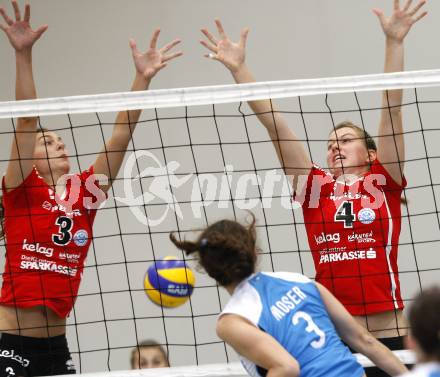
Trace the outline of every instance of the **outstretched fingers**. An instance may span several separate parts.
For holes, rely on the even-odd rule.
[[[37,36],[37,38],[40,38],[43,33],[48,29],[48,25],[46,24],[47,25],[43,25],[38,28],[35,32],[35,33]]]
[[[204,57],[214,59],[218,52],[218,41],[206,28],[202,28],[201,31],[207,38],[210,41],[208,42],[204,40],[200,40],[200,43],[206,48],[211,51],[213,52],[211,53],[204,54]]]
[[[12,3],[12,4],[14,11],[16,21],[21,21],[21,15],[20,10],[18,4],[16,0],[13,0]]]
[[[215,19],[216,26],[219,34],[222,39],[226,39],[227,37],[222,24],[220,20],[219,19]]]
[[[423,12],[414,19],[413,18],[413,23],[416,23],[417,22],[428,14],[428,13],[429,12],[425,11]]]
[[[16,20],[15,22],[11,17],[9,17],[4,8],[0,7],[0,14],[3,18],[8,26],[11,26],[16,22],[20,22],[23,21],[29,24],[31,16],[31,11],[29,3],[25,5],[24,16],[22,21],[21,16],[20,10],[16,1],[14,0],[12,3],[14,9],[14,13]],[[39,27],[35,32],[37,39],[41,37],[41,35],[47,30],[48,26],[47,24]],[[0,29],[6,32],[8,27],[3,24],[0,24]]]
[[[177,45],[181,43],[181,39],[175,39],[161,48],[159,51],[161,53],[162,57],[162,65],[166,62],[176,58],[184,54],[182,53],[184,52],[180,51],[169,54],[166,55],[167,52]],[[165,68],[166,64],[164,66],[159,69]]]
[[[4,9],[4,8],[1,7],[0,9],[0,13],[7,24],[10,26],[14,23],[13,21],[8,15]]]
[[[180,52],[176,52],[168,55],[163,56],[162,60],[162,64],[163,63],[176,58],[183,55],[183,52],[179,51]]]
[[[150,48],[152,49],[156,49],[157,43],[158,38],[160,33],[160,29],[158,27],[153,33],[153,35],[150,42]]]
[[[163,54],[167,52],[175,46],[182,42],[181,41],[180,39],[176,39],[162,47],[159,51]]]
[[[139,54],[139,50],[138,52],[136,41],[132,38],[129,41],[129,45],[132,51],[133,55]]]
[[[30,19],[30,5],[28,4],[26,4],[25,7],[24,19],[23,20],[28,23],[29,23]]]
[[[420,9],[422,7],[426,4],[426,0],[423,0],[421,1],[408,13],[410,16],[414,16]]]
[[[249,31],[249,28],[246,28],[242,30],[240,36],[240,41],[239,43],[242,48],[245,48],[246,46],[247,39]]]
[[[385,26],[386,22],[386,18],[382,10],[377,8],[374,8],[373,11],[376,16],[377,16],[382,27],[383,29]]]
[[[214,46],[217,46],[218,42],[216,38],[205,28],[204,27],[201,31],[208,39]]]
[[[205,47],[211,51],[215,53],[217,53],[217,47],[203,40],[200,40],[200,43]]]
[[[403,11],[406,12],[407,12],[411,5],[413,0],[407,0],[403,8]]]

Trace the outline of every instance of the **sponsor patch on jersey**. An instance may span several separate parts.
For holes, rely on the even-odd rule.
[[[339,262],[351,260],[355,260],[376,259],[377,257],[376,250],[371,248],[367,250],[357,250],[338,253],[321,254],[319,263],[321,264],[335,262]]]
[[[373,210],[369,208],[362,208],[358,213],[358,219],[361,223],[366,224],[370,224],[375,220],[376,216],[374,210]]]
[[[53,205],[49,202],[48,201],[44,201],[42,204],[42,208],[48,211],[53,212],[63,212],[67,214],[67,215],[71,217],[76,216],[74,217],[81,216],[82,216],[81,212],[79,209],[75,209],[71,212],[67,212],[66,208],[64,206],[60,205]]]
[[[314,235],[315,241],[317,245],[319,245],[326,242],[326,243],[331,242],[335,243],[335,244],[340,242],[340,233],[326,234],[323,231],[322,233],[318,235]]]
[[[371,232],[363,233],[357,233],[353,232],[353,233],[348,235],[348,240],[349,242],[366,243],[371,243],[376,242],[375,238],[373,236],[373,231],[369,231]]]
[[[85,246],[88,240],[88,234],[86,230],[82,229],[80,229],[74,234],[73,239],[76,245],[79,246]]]
[[[25,240],[24,238],[22,246],[22,250],[27,251],[43,254],[48,257],[52,257],[53,255],[54,250],[53,248],[41,246],[40,243],[32,244],[34,243],[28,243],[26,238]]]
[[[63,260],[67,260],[70,263],[75,263],[75,264],[79,263],[80,254],[79,254],[60,252],[59,255],[59,259]]]
[[[78,269],[76,268],[71,268],[67,266],[55,263],[51,261],[37,259],[33,261],[27,260],[22,260],[20,263],[20,268],[27,270],[33,270],[50,271],[61,274],[68,275],[74,277],[77,275]]]

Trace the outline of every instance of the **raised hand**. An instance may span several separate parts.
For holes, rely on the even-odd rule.
[[[150,47],[145,53],[141,53],[138,49],[134,39],[129,40],[132,51],[134,63],[138,74],[142,75],[145,79],[149,80],[155,76],[160,70],[167,66],[166,62],[182,55],[182,52],[178,52],[167,54],[167,52],[180,43],[180,40],[176,39],[159,49],[156,47],[158,38],[160,33],[160,29],[156,29],[154,32],[150,42]]]
[[[246,41],[249,30],[246,28],[241,31],[239,43],[231,41],[226,34],[220,21],[217,18],[215,21],[220,39],[218,39],[211,34],[206,28],[200,30],[206,36],[209,41],[201,40],[200,43],[212,52],[204,55],[204,56],[218,61],[222,63],[232,72],[239,70],[245,61]]]
[[[421,8],[426,4],[426,0],[419,1],[418,4],[411,8],[412,0],[407,0],[403,8],[400,8],[400,0],[394,0],[394,8],[393,13],[390,17],[386,17],[381,9],[373,9],[373,11],[377,16],[384,32],[387,38],[400,42],[402,42],[413,25],[428,13],[425,11],[419,12]]]
[[[16,51],[30,50],[34,44],[47,29],[47,25],[40,26],[37,30],[33,30],[30,25],[30,4],[25,4],[25,11],[23,19],[22,19],[20,10],[16,0],[12,0],[12,4],[15,16],[15,21],[9,17],[5,10],[0,6],[0,13],[7,25],[0,23],[0,29],[5,32],[11,44]]]

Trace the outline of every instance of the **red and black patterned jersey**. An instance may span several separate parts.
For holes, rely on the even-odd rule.
[[[42,305],[52,309],[59,317],[66,317],[72,309],[77,296],[85,260],[92,238],[92,227],[96,212],[96,196],[92,194],[99,190],[93,176],[93,167],[79,174],[72,175],[67,182],[65,193],[62,197],[56,197],[56,193],[38,174],[35,167],[27,178],[16,188],[6,191],[3,177],[3,201],[5,220],[4,230],[6,237],[6,261],[0,300],[0,304],[25,308]],[[57,198],[68,200],[73,195],[79,195],[69,210],[58,204]]]
[[[403,308],[401,296],[397,262],[398,244],[401,227],[401,193],[406,184],[405,178],[400,185],[395,182],[380,162],[376,160],[372,165],[370,171],[349,185],[342,181],[336,180],[331,174],[316,166],[313,167],[308,177],[303,206],[304,220],[316,270],[316,280],[328,288],[344,305],[352,315],[363,315]]]

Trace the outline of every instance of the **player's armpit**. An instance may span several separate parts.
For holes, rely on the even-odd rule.
[[[217,325],[217,332],[218,336],[231,346],[241,355],[262,368],[268,370],[268,376],[290,376],[294,377],[299,376],[300,368],[296,359],[292,356],[271,336],[253,325],[244,318],[234,314],[224,314],[219,319]]]

